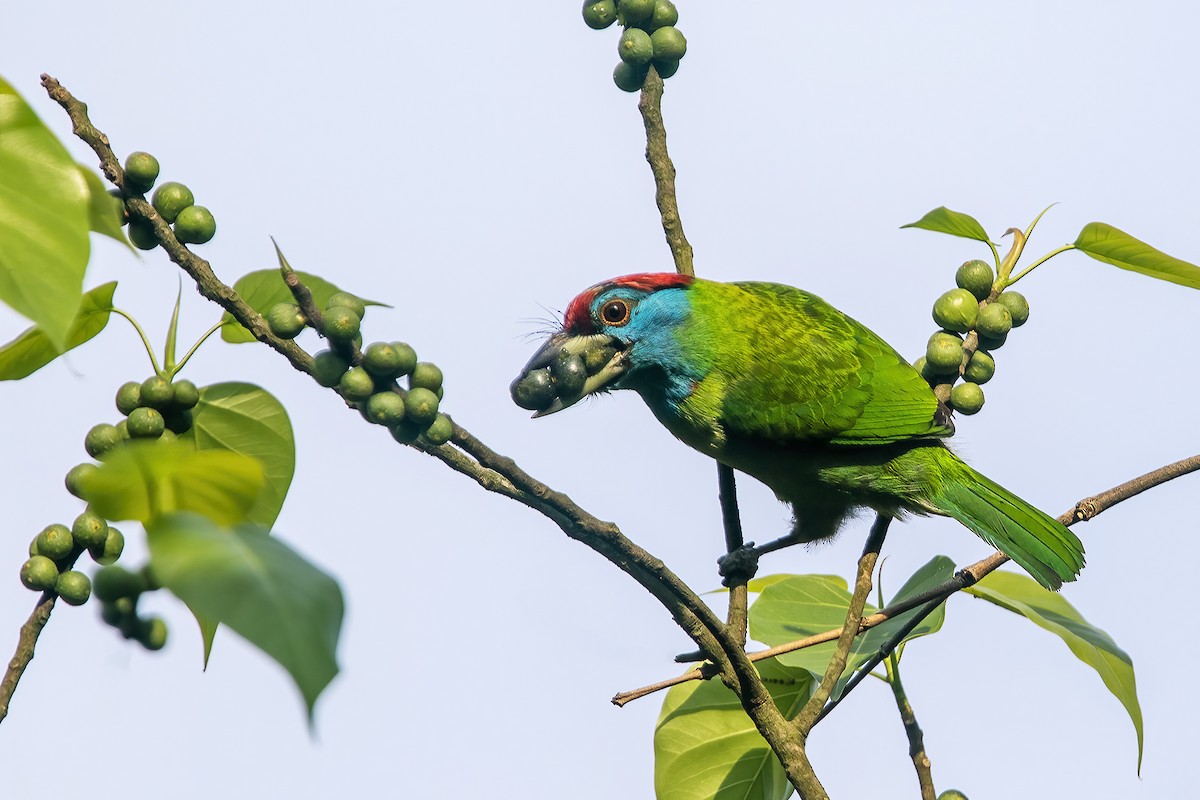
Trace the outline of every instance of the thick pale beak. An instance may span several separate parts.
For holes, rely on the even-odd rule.
[[[576,336],[560,333],[551,336],[525,366],[510,388],[514,402],[523,408],[534,411],[534,418],[551,414],[573,405],[585,396],[607,388],[627,371],[626,354],[622,342],[603,334]]]

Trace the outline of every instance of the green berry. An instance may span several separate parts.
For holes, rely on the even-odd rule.
[[[984,261],[978,260],[971,260],[962,264],[956,272],[955,278],[957,286],[970,292],[978,300],[984,300],[990,295],[995,277],[992,267]]]
[[[360,320],[365,316],[366,306],[365,302],[360,298],[347,292],[337,292],[330,297],[326,303],[326,309],[340,306],[349,308],[353,310]]]
[[[102,548],[105,544],[108,532],[108,526],[104,519],[91,510],[85,510],[74,521],[71,529],[71,533],[76,543],[85,548]]]
[[[976,329],[981,337],[987,337],[991,339],[1001,339],[1006,336],[1013,326],[1012,314],[1007,307],[998,303],[990,303],[980,311],[976,325]]]
[[[637,66],[621,61],[615,68],[613,72],[613,79],[618,88],[627,92],[637,92],[642,89],[648,70],[647,65]]]
[[[938,332],[932,335],[928,341],[925,355],[927,362],[926,368],[937,374],[944,374],[957,371],[962,362],[962,341],[952,333]]]
[[[665,80],[675,75],[679,68],[680,64],[679,60],[656,59],[652,63],[655,69],[661,78]]]
[[[126,613],[122,606],[115,603],[105,602],[102,603],[100,615],[102,620],[107,624],[113,627],[120,627],[123,623],[126,617]]]
[[[127,235],[131,243],[139,249],[149,251],[155,248],[160,244],[150,223],[140,219],[131,219],[127,229]]]
[[[932,313],[933,318],[936,323],[946,330],[964,333],[973,329],[979,313],[978,302],[974,296],[967,290],[959,288],[944,293],[935,302]]]
[[[132,438],[156,439],[162,435],[165,429],[165,421],[162,413],[152,408],[140,407],[131,412],[126,421],[129,434]]]
[[[338,385],[339,391],[346,399],[354,402],[367,400],[376,390],[374,381],[370,374],[361,366],[357,366],[350,369],[342,375]]]
[[[88,476],[95,472],[98,468],[95,464],[89,463],[83,463],[77,465],[69,470],[65,477],[64,483],[69,493],[78,498],[84,499],[83,486]]]
[[[587,373],[583,360],[580,356],[562,352],[549,367],[553,378],[558,396],[565,398],[574,398],[581,395],[587,378]]]
[[[325,309],[322,325],[322,331],[327,338],[334,342],[343,343],[349,343],[360,334],[361,326],[361,317],[350,307],[338,305]]]
[[[141,384],[136,382],[131,381],[123,384],[118,390],[115,400],[118,411],[123,415],[127,415],[134,409],[140,405],[140,398]]]
[[[140,151],[130,153],[126,159],[124,167],[125,177],[125,187],[127,191],[143,193],[152,188],[160,173],[160,163],[152,154]]]
[[[368,345],[363,351],[362,367],[375,378],[382,381],[390,381],[401,375],[411,371],[414,365],[407,364],[406,354],[397,349],[396,344],[384,342],[375,342]]]
[[[273,306],[267,314],[268,325],[273,334],[282,339],[293,339],[303,331],[307,323],[307,319],[297,304],[288,302],[280,302]]]
[[[1028,301],[1022,294],[1012,291],[1005,291],[998,296],[995,302],[1009,310],[1012,318],[1012,327],[1020,327],[1028,320],[1030,310]]]
[[[166,439],[172,434],[179,435],[192,429],[194,420],[192,410],[175,406],[162,413],[165,429],[161,435]]]
[[[590,28],[598,30],[607,28],[615,22],[617,17],[616,0],[585,0],[582,12],[584,21]]]
[[[153,651],[161,650],[166,644],[168,633],[166,624],[160,617],[150,617],[140,622],[134,638],[144,647],[148,650]]]
[[[432,445],[439,446],[449,441],[452,436],[453,430],[453,426],[449,418],[444,415],[439,413],[423,434],[425,439]]]
[[[552,377],[547,369],[536,369],[516,379],[510,386],[510,393],[515,404],[524,409],[534,411],[541,411],[550,407],[557,398],[557,394]]]
[[[118,560],[123,551],[124,543],[124,537],[121,531],[114,527],[109,526],[107,535],[103,547],[89,548],[89,553],[96,562],[102,565],[109,565]]]
[[[594,375],[601,371],[611,360],[616,352],[615,348],[606,346],[589,348],[582,353],[583,362],[588,375]]]
[[[370,396],[365,407],[365,415],[369,421],[389,427],[397,426],[405,417],[405,400],[398,393],[391,391],[383,391]]]
[[[391,342],[392,346],[396,349],[400,363],[398,375],[408,375],[414,370],[418,362],[415,350],[409,344],[402,342]]]
[[[122,437],[118,428],[113,424],[102,423],[92,427],[88,432],[85,438],[85,449],[93,458],[98,458],[122,442]]]
[[[1007,335],[999,337],[991,337],[980,335],[978,338],[978,346],[980,350],[991,351],[998,349],[1004,345],[1007,337]]]
[[[151,202],[156,211],[169,223],[174,223],[182,210],[193,205],[196,201],[192,192],[185,184],[177,182],[165,182],[155,190]]]
[[[656,29],[650,36],[652,47],[652,56],[655,60],[672,61],[677,61],[686,55],[687,45],[686,38],[678,29],[672,26],[667,26]]]
[[[937,800],[968,800],[967,796],[960,791],[954,789],[950,789],[943,792],[937,796]]]
[[[154,375],[147,379],[141,384],[139,406],[161,410],[171,406],[174,401],[174,388],[170,381],[160,375]]]
[[[191,205],[181,210],[178,214],[174,223],[174,229],[177,240],[186,244],[203,244],[209,241],[215,236],[216,230],[215,218],[207,208],[199,205]]]
[[[424,388],[434,392],[441,388],[443,381],[443,374],[440,368],[429,362],[418,362],[409,377],[409,388]]]
[[[619,7],[625,26],[639,25],[650,21],[655,7],[655,0],[620,0]]]
[[[438,400],[434,392],[428,389],[419,387],[410,390],[405,399],[405,413],[406,419],[416,425],[423,427],[428,426],[436,417],[438,410]]]
[[[977,350],[971,357],[963,373],[964,380],[977,384],[984,384],[993,377],[995,370],[995,362],[992,356],[985,352]]]
[[[106,603],[112,603],[123,598],[132,598],[136,597],[147,589],[146,581],[139,573],[131,571],[119,566],[106,566],[96,572],[94,580],[94,591],[97,598]]]
[[[48,591],[53,590],[58,577],[58,568],[50,558],[42,555],[36,555],[31,557],[20,567],[20,580],[28,589],[36,591]]]
[[[150,563],[146,563],[142,567],[139,572],[146,584],[147,590],[157,590],[161,588],[161,584]]]
[[[59,561],[69,555],[75,546],[75,542],[71,532],[66,526],[59,524],[52,524],[43,529],[36,537],[33,546],[36,550],[36,554],[45,556],[55,561]]]
[[[679,13],[674,3],[669,0],[655,0],[653,11],[650,19],[645,27],[652,32],[660,28],[670,26],[674,26],[678,21],[679,17]]]
[[[90,597],[92,590],[91,582],[87,575],[79,571],[70,570],[60,574],[56,581],[54,590],[64,601],[70,605],[76,606],[84,604]]]
[[[174,404],[176,408],[183,409],[190,409],[195,407],[198,403],[200,399],[200,392],[193,382],[186,380],[182,380],[174,383]]]
[[[389,429],[391,434],[396,441],[405,444],[411,443],[417,439],[422,432],[423,428],[410,420],[406,419]]]
[[[314,355],[312,374],[320,386],[331,388],[338,385],[342,377],[349,367],[349,363],[341,356],[330,350],[324,350]]]
[[[110,189],[107,193],[113,200],[114,210],[119,219],[121,227],[127,225],[130,219],[127,208],[125,206],[123,193],[118,189]]]
[[[980,411],[984,404],[985,400],[983,391],[978,384],[971,382],[964,382],[953,387],[950,394],[950,405],[956,411],[965,415],[972,415]]]
[[[618,53],[623,62],[634,66],[645,67],[655,55],[655,51],[650,34],[638,28],[629,28],[623,32],[618,44]]]

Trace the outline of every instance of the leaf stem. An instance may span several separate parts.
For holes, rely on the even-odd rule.
[[[1060,247],[1043,256],[1015,276],[1006,280],[1004,284],[1005,288],[1012,285],[1039,266],[1054,257],[1060,254],[1076,248],[1076,244],[1068,244]]]
[[[145,332],[135,318],[126,312],[114,306],[111,311],[126,319],[134,328],[141,340],[152,365],[153,370],[155,374],[161,374],[162,370],[160,368],[152,346]]]
[[[168,378],[172,378],[179,373],[204,342],[224,326],[224,322],[218,322],[208,329],[188,351],[177,364],[170,368]]]

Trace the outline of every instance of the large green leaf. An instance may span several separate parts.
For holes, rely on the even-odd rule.
[[[230,525],[246,521],[248,512],[255,503],[264,485],[263,466],[256,460],[244,454],[222,450],[198,451],[192,442],[159,440],[151,442],[133,440],[110,451],[98,469],[81,479],[84,498],[103,516],[112,520],[136,520],[146,523],[161,515],[184,511],[200,513],[221,524]]]
[[[850,597],[846,582],[838,576],[820,575],[792,575],[781,581],[764,586],[760,595],[749,609],[749,632],[751,637],[772,647],[843,626]],[[819,675],[824,673],[832,654],[835,643],[829,642],[779,656],[777,660],[789,666],[804,668]],[[873,613],[875,608],[867,604],[863,614]]]
[[[78,167],[86,182],[88,191],[89,226],[91,230],[114,239],[123,244],[133,252],[133,247],[125,236],[122,225],[123,213],[123,206],[120,200],[109,194],[102,180],[89,168],[81,164]]]
[[[46,128],[12,86],[0,78],[0,300],[34,322],[56,347],[65,347],[69,330],[81,301],[83,279],[90,252],[87,184],[73,159],[51,131]]]
[[[62,354],[90,340],[106,327],[110,317],[113,295],[118,284],[114,281],[98,286],[85,294],[69,329],[66,341],[62,347],[56,346],[42,329],[36,326],[26,330],[15,339],[0,347],[0,380],[14,380],[24,378],[54,360]]]
[[[655,731],[655,788],[657,800],[784,800],[794,791],[778,759],[757,730],[732,691],[715,678],[705,681],[694,681],[674,687],[667,692]],[[756,665],[779,710],[790,720],[809,698],[815,685],[811,673],[767,660]]]
[[[247,273],[234,284],[234,290],[258,313],[265,314],[275,305],[282,302],[294,302],[294,298],[277,268]],[[331,283],[315,275],[296,271],[296,275],[310,291],[317,306],[322,309],[330,297],[343,290]],[[225,341],[233,343],[254,342],[253,336],[227,312],[222,318],[223,325],[221,335]],[[385,305],[376,301],[364,300],[365,305]]]
[[[1138,746],[1138,766],[1139,772],[1143,750],[1143,724],[1131,659],[1104,631],[1090,624],[1059,594],[1047,590],[1025,575],[997,570],[965,591],[1025,617],[1039,626],[1059,636],[1079,659],[1096,671],[1110,691],[1124,706],[1135,728]]]
[[[1121,268],[1192,288],[1200,289],[1200,267],[1168,255],[1116,228],[1101,222],[1091,222],[1084,227],[1073,244],[1077,249],[1098,260]]]
[[[945,233],[955,236],[971,239],[990,244],[990,239],[981,224],[971,216],[960,212],[953,211],[943,206],[929,212],[916,222],[905,224],[900,228],[916,228]]]
[[[193,442],[199,451],[224,450],[251,456],[262,465],[266,480],[264,489],[246,516],[247,520],[268,528],[273,525],[279,513],[293,477],[295,465],[295,448],[293,432],[284,406],[269,392],[253,384],[230,382],[203,387],[200,392],[200,402],[193,410],[193,428],[179,438]]]
[[[234,630],[279,663],[292,676],[303,697],[311,720],[314,702],[337,673],[336,650],[344,612],[342,594],[337,582],[262,528],[249,523],[226,529],[204,516],[182,513],[158,517],[147,527],[151,566],[160,583],[181,599],[200,619],[217,621]]]

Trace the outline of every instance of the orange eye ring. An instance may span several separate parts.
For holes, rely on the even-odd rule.
[[[629,302],[623,299],[617,298],[606,302],[600,310],[599,314],[601,322],[608,326],[620,327],[628,323],[631,316],[631,307]]]

